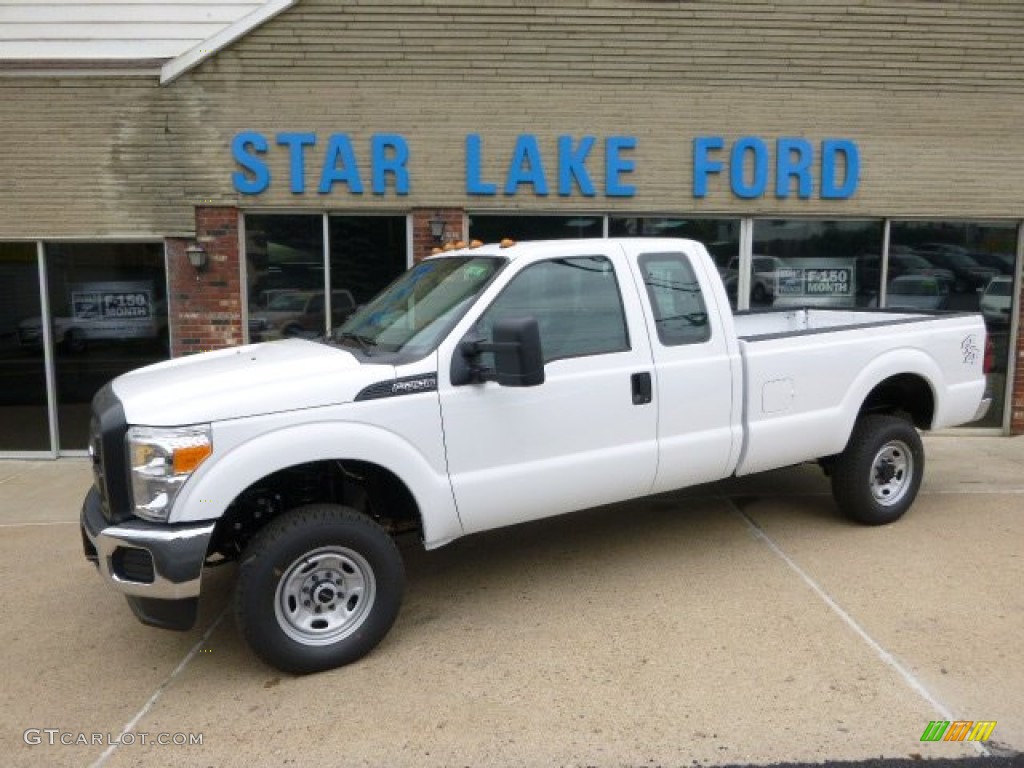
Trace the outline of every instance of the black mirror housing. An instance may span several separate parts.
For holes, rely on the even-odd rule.
[[[536,386],[544,383],[545,377],[543,356],[538,322],[533,316],[522,318],[504,318],[496,322],[493,328],[493,349],[495,362],[494,379],[500,386],[521,387]],[[488,351],[485,343],[481,351]]]
[[[502,386],[517,387],[537,386],[545,382],[544,363],[538,321],[534,317],[504,318],[495,322],[492,332],[492,340],[464,340],[459,347],[461,354],[456,357],[458,366],[453,359],[452,383],[456,385],[468,384],[474,381],[494,381]],[[482,369],[476,362],[480,353],[491,352],[494,356],[494,370]]]

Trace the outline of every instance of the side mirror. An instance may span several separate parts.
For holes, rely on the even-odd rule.
[[[544,383],[545,377],[543,356],[538,321],[533,317],[499,319],[493,326],[492,341],[466,341],[459,346],[464,358],[471,359],[485,352],[492,352],[494,356],[494,371],[483,370],[471,365],[470,380],[497,382],[500,386],[519,387],[537,386]]]

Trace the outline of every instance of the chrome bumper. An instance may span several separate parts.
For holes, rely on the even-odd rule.
[[[201,573],[215,525],[213,521],[183,526],[170,526],[134,520],[115,525],[108,523],[103,516],[99,495],[94,487],[86,497],[82,507],[81,521],[86,557],[95,562],[102,577],[110,586],[128,596],[165,600],[180,600],[197,597],[200,592]],[[132,562],[131,568],[124,566],[125,562]]]

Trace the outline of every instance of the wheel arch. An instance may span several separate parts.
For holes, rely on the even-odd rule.
[[[920,350],[903,348],[893,350],[875,359],[862,370],[849,389],[844,410],[847,416],[846,435],[850,434],[856,421],[860,416],[871,413],[900,415],[910,420],[917,428],[926,430],[931,428],[938,408],[938,393],[944,379],[941,371],[933,359]]]
[[[867,414],[888,414],[905,416],[919,429],[929,429],[934,420],[935,410],[935,393],[930,381],[920,374],[912,373],[904,373],[891,376],[880,382],[867,394],[858,412],[858,417]]]
[[[440,546],[462,535],[462,527],[458,517],[446,472],[435,470],[423,455],[405,440],[382,428],[352,423],[317,423],[291,426],[263,433],[249,440],[228,447],[221,456],[215,429],[213,462],[207,461],[185,485],[175,503],[171,522],[224,518],[226,512],[244,493],[262,482],[279,478],[282,474],[300,467],[347,466],[352,474],[372,473],[377,484],[407,498],[402,513],[417,517],[425,546],[429,548]]]

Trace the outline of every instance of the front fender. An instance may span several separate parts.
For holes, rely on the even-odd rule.
[[[422,454],[403,438],[383,428],[356,422],[319,422],[285,426],[261,432],[254,437],[238,441],[232,440],[231,427],[222,432],[214,427],[214,453],[185,484],[174,504],[169,522],[177,523],[220,518],[234,499],[253,483],[279,470],[305,463],[326,460],[358,460],[376,464],[392,472],[406,484],[419,508],[426,547],[431,548],[443,545],[463,534],[447,474],[434,469]]]

